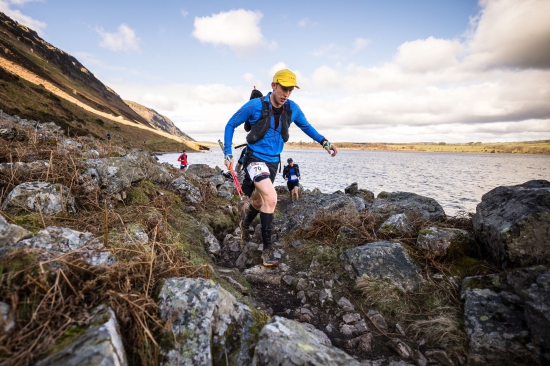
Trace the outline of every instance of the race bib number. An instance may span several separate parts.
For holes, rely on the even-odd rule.
[[[298,179],[299,178],[295,175],[291,175],[290,180],[293,181],[297,181]]]
[[[267,165],[263,162],[253,162],[248,165],[247,170],[250,177],[252,181],[256,181],[257,178],[261,176],[265,176],[269,177],[270,175],[269,169],[268,169]]]

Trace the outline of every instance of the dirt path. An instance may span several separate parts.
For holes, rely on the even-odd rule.
[[[45,88],[47,90],[59,97],[64,99],[84,109],[89,112],[93,113],[102,117],[118,123],[149,131],[156,134],[173,140],[179,142],[184,141],[180,138],[172,135],[163,131],[156,130],[138,123],[126,120],[121,116],[115,116],[95,109],[83,103],[57,87],[51,83],[41,78],[37,75],[22,67],[4,58],[0,57],[0,67],[1,67],[31,83],[38,85],[42,84]],[[195,145],[191,142],[187,141],[184,143]],[[199,150],[197,145],[197,150]]]

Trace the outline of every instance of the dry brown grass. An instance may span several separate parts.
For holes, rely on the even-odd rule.
[[[16,320],[16,327],[8,334],[0,334],[0,365],[26,365],[34,363],[48,354],[56,344],[76,327],[83,327],[89,319],[89,310],[101,304],[107,304],[113,308],[120,323],[125,347],[131,365],[157,365],[159,360],[159,344],[165,324],[160,318],[154,296],[165,278],[208,276],[208,267],[198,253],[203,249],[200,238],[181,209],[182,204],[178,196],[151,184],[133,187],[142,195],[142,202],[129,200],[121,202],[99,190],[86,191],[76,177],[85,169],[77,154],[63,153],[46,141],[31,136],[30,142],[22,143],[3,143],[0,147],[0,162],[27,162],[40,159],[51,162],[49,169],[33,172],[14,171],[0,175],[0,197],[2,201],[12,189],[20,183],[36,180],[63,184],[76,199],[78,212],[74,214],[62,212],[54,216],[45,216],[40,213],[23,211],[2,213],[10,221],[21,225],[35,232],[46,226],[59,226],[81,231],[88,231],[105,240],[106,248],[114,254],[118,261],[116,265],[96,268],[85,262],[78,253],[72,253],[57,259],[55,268],[41,262],[39,256],[28,250],[14,251],[0,259],[0,300],[10,305],[12,314]],[[150,241],[146,244],[124,239],[127,223],[137,223],[146,228]],[[104,157],[112,154],[112,150],[99,142],[80,139],[86,149],[96,144],[105,149]]]

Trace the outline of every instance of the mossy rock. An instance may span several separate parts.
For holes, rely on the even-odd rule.
[[[388,196],[388,192],[383,191],[381,192],[377,195],[378,200],[379,199],[386,199]]]
[[[28,214],[30,215],[17,216],[13,217],[13,223],[22,227],[28,230],[35,236],[39,231],[43,229],[43,225],[41,220],[38,215],[34,214]]]
[[[142,188],[138,187],[131,187],[126,190],[129,202],[130,203],[142,204],[146,204],[150,201],[148,197]]]

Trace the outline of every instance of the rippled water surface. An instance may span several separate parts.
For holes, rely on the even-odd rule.
[[[377,194],[382,191],[407,191],[434,198],[442,205],[448,215],[454,215],[461,211],[475,212],[475,207],[481,200],[482,195],[497,186],[520,184],[533,179],[543,179],[550,180],[550,156],[543,155],[480,154],[403,152],[391,151],[363,151],[341,150],[336,157],[332,158],[323,150],[286,149],[281,156],[284,163],[290,156],[299,165],[302,178],[301,183],[305,189],[317,188],[326,193],[342,190],[353,182],[357,182],[360,188],[368,189]],[[189,164],[207,164],[213,167],[223,167],[223,154],[219,148],[208,152],[188,154]],[[172,153],[159,156],[159,160],[178,166],[177,158],[180,154]],[[276,177],[275,185],[286,184],[281,174]]]

